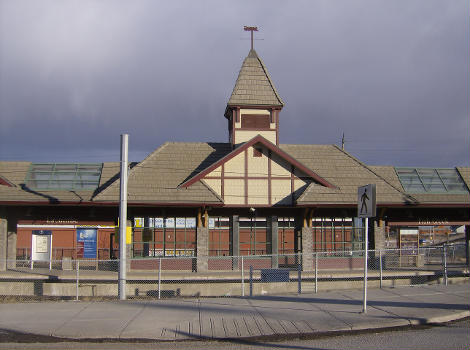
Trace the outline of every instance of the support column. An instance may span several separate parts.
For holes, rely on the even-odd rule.
[[[209,238],[209,227],[197,227],[197,237],[196,235],[197,243],[197,251],[196,253],[197,257],[197,261],[196,268],[197,272],[204,272],[208,271],[208,260],[209,248],[208,244]]]
[[[8,269],[12,269],[16,268],[17,241],[17,221],[15,218],[14,220],[10,219],[7,223],[7,258],[8,262],[7,263],[7,267]]]
[[[278,220],[277,216],[268,216],[267,221],[268,230],[267,235],[270,243],[269,248],[268,254],[272,254],[271,265],[272,268],[278,268],[279,264],[279,259],[278,252],[279,254],[278,245]]]
[[[233,215],[231,216],[230,217],[230,228],[229,232],[230,248],[230,255],[238,257],[240,254],[239,228],[239,216],[237,215]],[[239,268],[238,258],[233,258],[232,265],[232,269],[234,270],[238,270]]]
[[[376,220],[374,220],[374,249],[377,250],[383,250],[385,247],[385,239],[386,241],[385,232],[385,224],[384,220],[380,219]],[[378,256],[378,254],[376,251],[376,256]]]
[[[4,213],[2,209],[2,212],[0,216],[0,271],[4,271],[6,270],[7,248],[7,236],[8,238],[7,229],[7,220],[5,215],[3,215]]]
[[[303,271],[314,271],[313,264],[313,235],[311,227],[302,227],[301,231],[302,249],[302,267]]]
[[[470,269],[470,226],[466,225],[465,228],[465,235],[466,253],[466,264]]]

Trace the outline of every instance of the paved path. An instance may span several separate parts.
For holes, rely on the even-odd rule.
[[[437,285],[375,289],[369,289],[367,314],[362,314],[362,291],[344,291],[258,297],[254,298],[221,298],[173,299],[142,301],[135,300],[106,302],[56,302],[0,304],[0,329],[40,335],[79,339],[132,339],[177,340],[201,338],[242,338],[279,335],[313,334],[327,332],[382,328],[418,324],[444,322],[470,316],[470,282],[446,286]]]

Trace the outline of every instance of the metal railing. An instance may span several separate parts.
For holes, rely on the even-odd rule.
[[[364,273],[364,250],[342,252],[316,252],[309,255],[296,254],[240,256],[170,257],[127,259],[126,294],[128,298],[163,298],[185,296],[251,296],[267,294],[302,293],[314,293],[320,290],[362,289]],[[119,260],[75,259],[69,256],[62,259],[47,261],[33,261],[29,259],[6,261],[6,271],[0,271],[0,298],[19,300],[53,298],[61,299],[118,298],[118,280]],[[466,257],[466,247],[462,243],[430,248],[420,248],[419,254],[409,250],[389,249],[368,251],[368,286],[378,288],[403,284],[441,283],[448,284],[450,278],[468,279],[469,273]]]

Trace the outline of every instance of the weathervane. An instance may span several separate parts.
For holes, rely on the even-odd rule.
[[[253,26],[244,26],[244,30],[246,31],[250,31],[251,33],[251,50],[253,50],[253,33],[254,31],[258,31],[258,28]]]

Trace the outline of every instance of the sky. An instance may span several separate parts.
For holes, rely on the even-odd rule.
[[[250,48],[249,33],[243,31],[243,25],[258,26],[254,44],[285,104],[280,114],[280,142],[292,144],[340,144],[344,132],[346,150],[367,164],[426,167],[469,166],[470,134],[469,101],[469,24],[470,2],[466,0],[350,0],[166,1],[147,0],[129,1],[106,0],[0,0],[0,160],[23,160],[35,162],[98,162],[119,160],[121,134],[129,133],[129,160],[139,161],[165,142],[228,142],[227,122],[223,115],[242,63]]]

